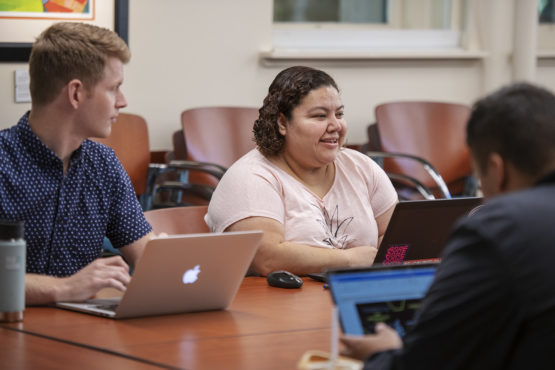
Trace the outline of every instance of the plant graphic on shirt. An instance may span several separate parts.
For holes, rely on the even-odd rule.
[[[347,217],[340,221],[339,214],[339,206],[336,205],[332,215],[330,217],[330,214],[324,206],[320,206],[316,204],[311,204],[321,211],[322,217],[315,220],[323,227],[326,237],[322,241],[335,248],[343,249],[349,236],[346,232],[348,225],[350,224],[354,217]]]

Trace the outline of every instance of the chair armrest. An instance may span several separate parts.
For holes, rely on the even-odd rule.
[[[171,160],[168,164],[154,163],[150,163],[149,166],[147,182],[147,186],[145,194],[154,195],[156,186],[159,181],[159,178],[168,173],[173,171],[175,172],[192,170],[206,173],[216,177],[219,181],[225,172],[226,168],[217,164],[212,163],[183,160]],[[186,180],[185,176],[182,180]]]
[[[212,163],[183,160],[171,160],[168,164],[154,163],[150,163],[148,172],[147,187],[144,196],[140,199],[143,209],[160,208],[160,204],[154,200],[159,192],[164,191],[169,191],[173,193],[189,194],[209,201],[214,189],[212,186],[201,184],[192,184],[188,182],[188,175],[189,171],[196,171],[208,174],[220,180],[227,169],[220,165]],[[167,177],[172,175],[177,179],[171,180]]]
[[[439,173],[431,163],[424,159],[420,157],[413,155],[401,153],[394,153],[396,152],[389,153],[383,152],[369,151],[365,154],[372,158],[404,158],[413,160],[419,162],[434,181],[438,186],[444,197],[445,198],[450,199],[451,195],[447,186],[445,182]]]
[[[219,179],[222,178],[227,169],[220,165],[214,163],[204,162],[200,162],[185,160],[171,160],[166,166],[167,170],[195,170],[207,173]]]
[[[406,175],[393,173],[387,173],[388,177],[393,180],[400,180],[406,182],[411,183],[422,196],[427,200],[431,200],[435,199],[435,197],[431,190],[419,181],[416,179]]]
[[[182,191],[203,199],[209,201],[215,189],[212,186],[203,184],[197,184],[185,183],[178,181],[166,181],[156,186],[156,192],[163,191]]]

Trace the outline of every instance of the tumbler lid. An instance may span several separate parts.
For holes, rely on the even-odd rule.
[[[24,236],[24,225],[23,221],[15,221],[0,219],[0,239],[6,240],[9,239],[22,239]]]

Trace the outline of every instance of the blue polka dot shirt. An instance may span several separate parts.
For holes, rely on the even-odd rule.
[[[107,236],[116,248],[130,244],[149,233],[152,229],[145,219],[128,176],[111,148],[87,139],[72,155],[67,171],[64,176],[62,161],[38,139],[29,126],[27,112],[20,120],[16,126],[0,131],[0,218],[24,221],[27,250],[27,272],[63,277],[74,274],[99,256],[102,250],[103,237]]]

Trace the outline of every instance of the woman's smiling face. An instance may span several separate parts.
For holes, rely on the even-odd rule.
[[[309,92],[293,110],[289,120],[282,113],[278,120],[279,130],[281,134],[285,136],[285,144],[283,153],[289,160],[293,160],[302,167],[309,168],[318,168],[333,162],[345,139],[347,128],[344,118],[344,108],[338,91],[333,86],[323,86]]]

